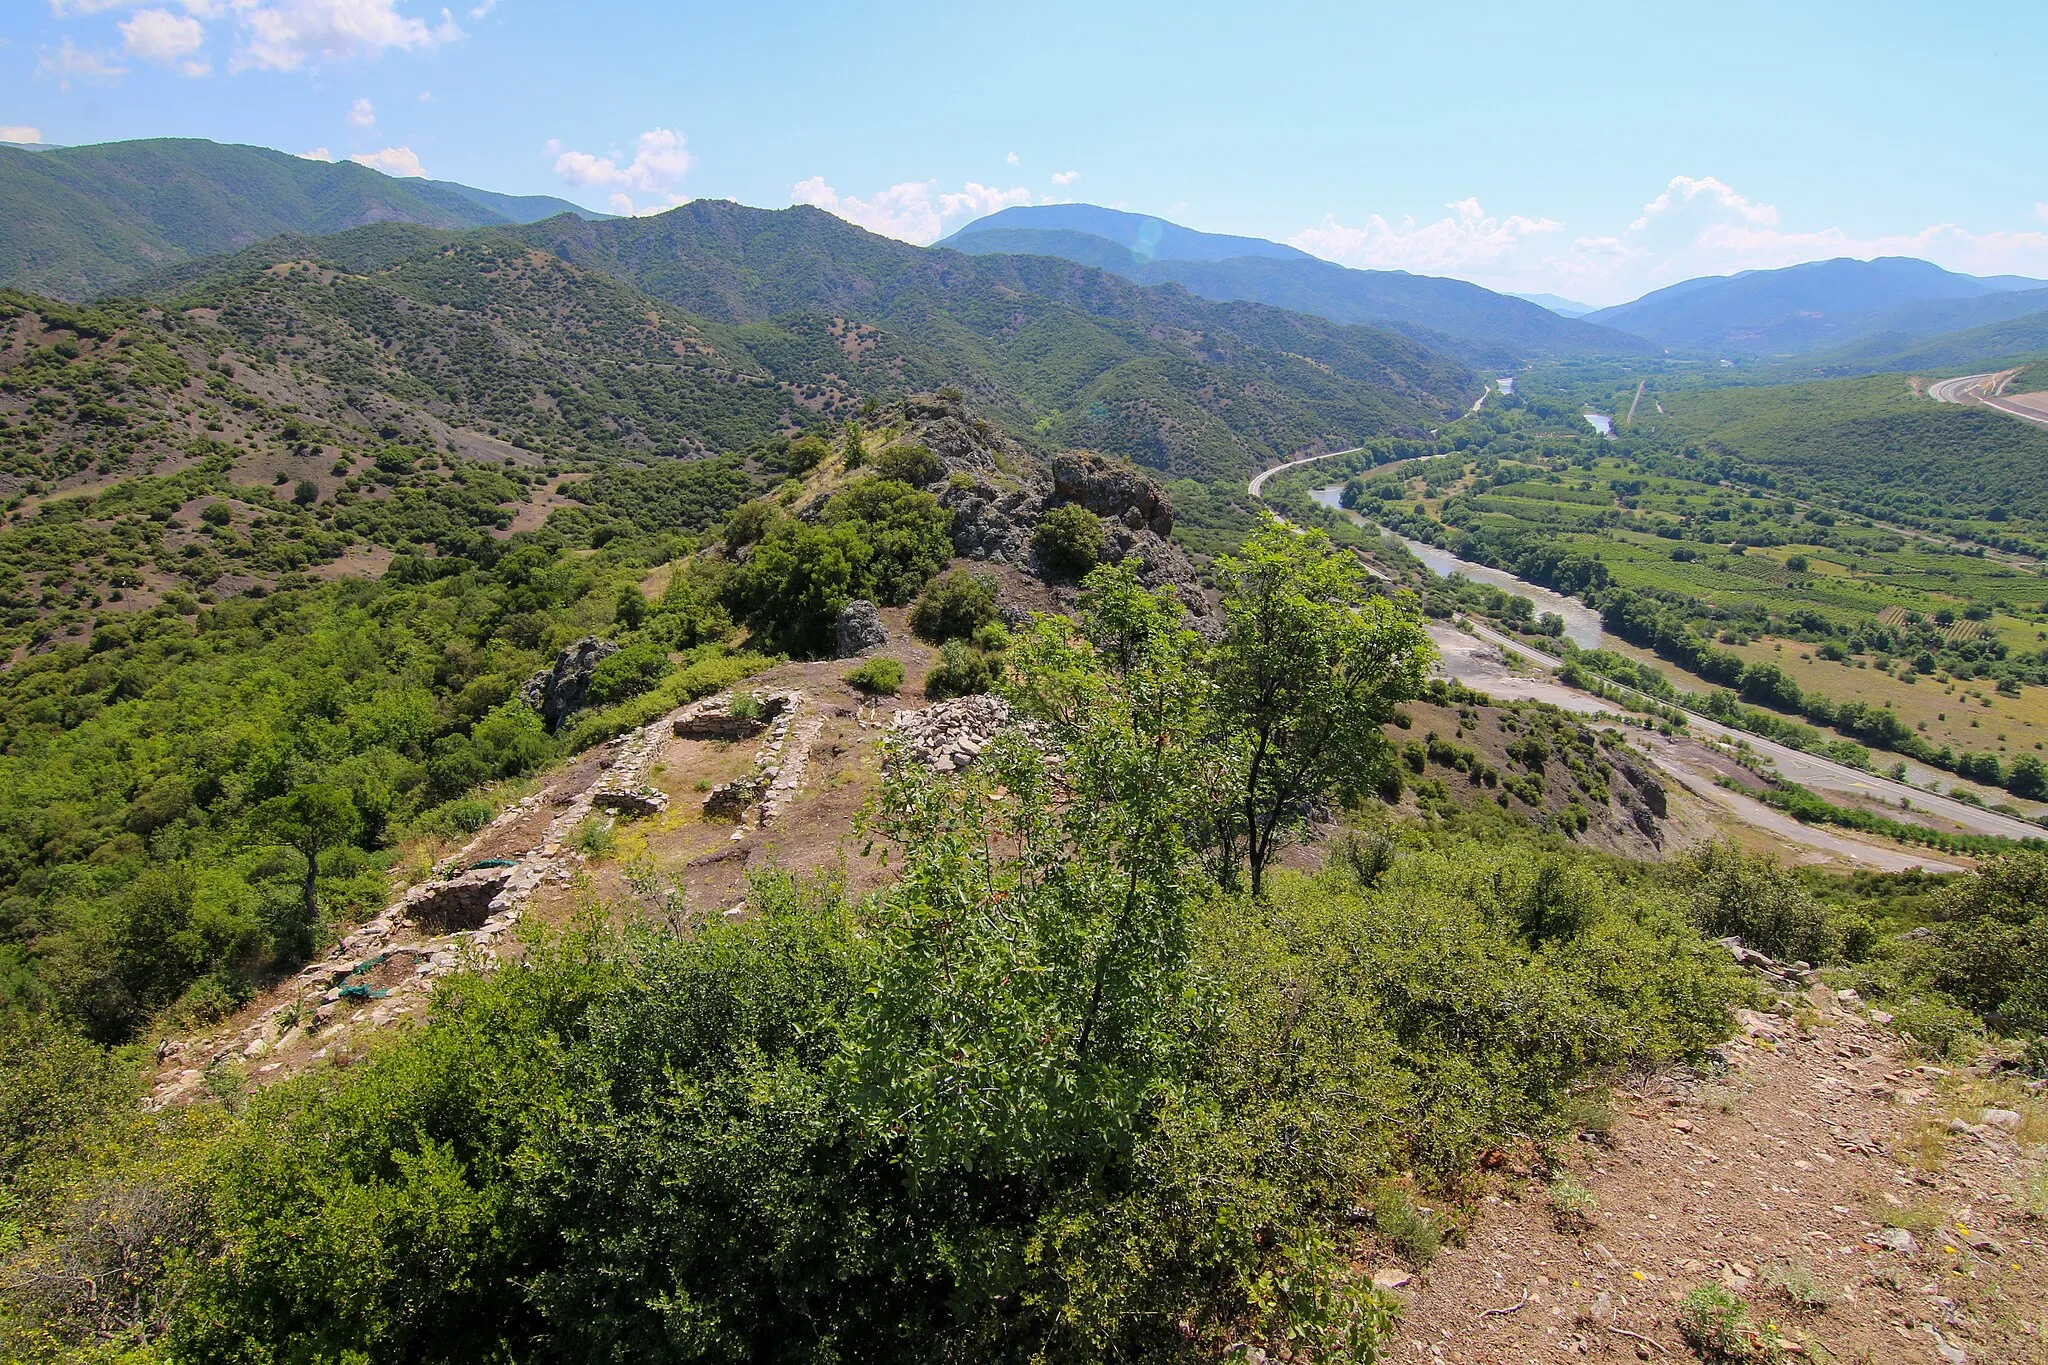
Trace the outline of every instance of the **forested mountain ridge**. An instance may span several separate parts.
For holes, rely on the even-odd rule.
[[[972,258],[906,246],[805,206],[772,212],[720,201],[698,201],[661,215],[594,223],[561,217],[511,230],[523,240],[703,316],[732,323],[761,322],[794,313],[827,314],[911,338],[954,367],[957,381],[985,407],[1013,413],[1051,444],[1100,447],[1172,475],[1227,476],[1293,450],[1427,425],[1467,406],[1478,381],[1466,368],[1405,338],[1251,303],[1213,303],[1174,289],[1148,289],[1090,267],[1043,257]]]
[[[263,148],[189,139],[150,139],[33,151],[0,145],[0,284],[77,301],[165,265],[237,249],[278,233],[326,234],[369,223],[395,221],[452,229],[515,223],[583,209],[547,196],[507,196],[446,182],[395,178],[350,162],[330,163]]]
[[[1473,365],[1510,368],[1529,359],[1646,354],[1654,348],[1629,333],[1562,317],[1535,303],[1460,280],[1395,271],[1350,269],[1277,243],[1196,232],[1156,219],[1079,204],[1011,208],[969,224],[937,245],[966,253],[1048,255],[1096,266],[1147,285],[1175,283],[1206,299],[1255,301],[1348,324],[1392,329]]]

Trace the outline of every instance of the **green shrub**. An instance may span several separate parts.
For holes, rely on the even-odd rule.
[[[895,659],[880,656],[870,659],[845,674],[845,681],[851,686],[869,695],[896,695],[900,689],[906,674],[903,665]]]
[[[672,670],[673,664],[666,650],[657,644],[644,642],[630,645],[602,659],[593,670],[585,701],[590,706],[605,706],[639,695],[651,689]]]
[[[997,621],[997,584],[993,576],[965,569],[954,569],[929,582],[911,610],[909,621],[912,631],[920,638],[936,643],[968,638],[982,627]]]
[[[1692,850],[1674,863],[1674,875],[1689,897],[1692,912],[1703,933],[1711,938],[1739,936],[1746,945],[1784,962],[1803,961],[1816,964],[1838,960],[1844,949],[1844,935],[1827,910],[1799,882],[1793,873],[1765,854],[1747,855],[1727,844],[1708,843]]]
[[[1384,1182],[1375,1194],[1369,1207],[1374,1230],[1392,1244],[1408,1262],[1420,1268],[1429,1265],[1441,1247],[1442,1231],[1433,1215],[1417,1206],[1405,1186],[1395,1181]]]
[[[1076,577],[1086,574],[1100,562],[1107,549],[1107,537],[1100,519],[1085,508],[1075,504],[1063,504],[1048,511],[1041,519],[1032,536],[1032,543],[1046,565],[1056,572]]]
[[[861,597],[892,606],[909,600],[951,558],[951,515],[934,498],[894,479],[861,479],[828,501],[817,524],[784,517],[766,524],[747,559],[726,578],[720,589],[730,610],[778,648],[813,657],[829,652],[838,613],[848,601]]]
[[[1694,1289],[1682,1300],[1676,1322],[1681,1338],[1705,1361],[1713,1365],[1780,1365],[1784,1358],[1784,1341],[1773,1326],[1755,1327],[1741,1300],[1720,1285],[1708,1284]]]
[[[914,486],[922,486],[935,480],[942,471],[941,463],[929,449],[922,444],[895,444],[872,458],[873,469],[879,478],[897,481]]]
[[[1000,656],[959,640],[950,640],[942,647],[939,661],[927,675],[925,691],[928,698],[938,700],[988,692],[1000,677]]]
[[[1952,1058],[1961,1059],[1973,1056],[1983,1037],[1983,1025],[1976,1014],[1937,995],[1914,994],[1903,999],[1887,999],[1884,1006],[1894,1017],[1892,1027],[1910,1038],[1915,1053],[1934,1059]]]
[[[1593,1225],[1593,1217],[1598,1208],[1598,1200],[1594,1193],[1582,1183],[1567,1173],[1552,1180],[1546,1189],[1546,1198],[1555,1224],[1561,1231],[1572,1232],[1584,1231]]]
[[[617,846],[613,819],[606,816],[593,814],[584,818],[571,834],[570,844],[592,862],[603,862],[611,856]]]

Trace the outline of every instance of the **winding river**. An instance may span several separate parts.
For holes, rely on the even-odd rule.
[[[1599,648],[1604,637],[1598,613],[1581,602],[1519,578],[1504,571],[1460,559],[1446,551],[1381,529],[1381,533],[1399,541],[1406,549],[1440,578],[1460,574],[1471,581],[1491,585],[1513,594],[1527,597],[1535,603],[1538,613],[1555,612],[1565,620],[1565,635],[1582,649]],[[1341,505],[1342,484],[1333,484],[1311,490],[1310,497],[1319,504],[1344,513],[1360,526],[1373,525]]]

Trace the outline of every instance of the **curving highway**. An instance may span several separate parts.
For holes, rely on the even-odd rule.
[[[1944,817],[1972,832],[2015,838],[2040,838],[2040,826],[1944,797],[1745,732],[1736,731],[1683,706],[1694,734],[1741,740],[1770,759],[1785,777],[1821,791],[1909,800],[1921,810]],[[1711,798],[1743,819],[1781,837],[1891,870],[1914,865],[1929,871],[1954,871],[1956,866],[1922,854],[1909,854],[1871,845],[1839,833],[1806,826],[1752,800],[1716,791]],[[1500,687],[1499,669],[1468,651],[1441,648],[1448,641],[1439,640],[1445,672],[1483,690]],[[1550,677],[1530,696],[1579,711],[1607,710],[1607,703]],[[1525,645],[1469,619],[1464,624],[1470,635],[1501,650],[1512,650],[1550,672],[1557,662],[1532,651]],[[1271,475],[1352,452],[1345,450],[1288,461],[1251,477],[1247,492],[1256,499]]]
[[[2010,401],[2002,396],[2002,389],[2018,371],[2010,370],[1961,376],[1931,383],[1926,392],[1937,402],[1956,404],[1972,404],[1988,407],[2034,425],[2048,427],[2048,413]]]

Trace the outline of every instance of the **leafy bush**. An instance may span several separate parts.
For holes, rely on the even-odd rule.
[[[627,646],[601,659],[592,672],[586,700],[592,706],[609,705],[648,691],[672,670],[673,664],[666,650],[657,644],[643,642]]]
[[[1032,536],[1032,543],[1044,562],[1056,572],[1077,576],[1085,574],[1099,563],[1107,549],[1107,537],[1100,519],[1085,508],[1075,504],[1063,504],[1048,511],[1041,519]]]
[[[1729,845],[1708,842],[1692,850],[1674,863],[1674,874],[1688,896],[1694,918],[1708,938],[1739,936],[1747,945],[1782,961],[1831,962],[1841,957],[1844,935],[1826,908],[1810,894],[1790,871],[1765,854],[1747,855]]]
[[[942,471],[941,462],[928,448],[920,444],[911,443],[891,446],[872,458],[872,465],[878,477],[915,486],[922,486],[935,480]]]
[[[994,687],[1000,676],[1001,655],[960,640],[950,640],[942,647],[939,661],[927,674],[925,690],[927,698],[938,700],[987,692]]]
[[[1942,894],[1936,903],[1932,951],[1927,958],[1928,984],[1981,1015],[1998,1020],[2010,1031],[2048,1034],[2048,853],[2028,851],[1984,861],[1976,876],[1960,882]],[[1934,1043],[1934,1037],[1951,1037],[1954,1030],[1930,1016],[1922,1021],[1926,1044],[1946,1052],[1948,1043]]]
[[[955,568],[928,583],[910,612],[909,620],[913,633],[934,644],[971,637],[979,628],[997,621],[997,585],[993,575]]]
[[[1581,1182],[1567,1174],[1558,1176],[1548,1184],[1546,1196],[1554,1222],[1561,1231],[1573,1232],[1586,1230],[1593,1225],[1593,1216],[1599,1207],[1595,1194]]]
[[[1773,1326],[1756,1327],[1750,1320],[1745,1306],[1734,1294],[1719,1285],[1707,1284],[1694,1289],[1682,1300],[1676,1322],[1681,1338],[1705,1361],[1713,1365],[1780,1365],[1784,1358],[1784,1342]]]
[[[951,557],[951,515],[933,498],[897,480],[864,479],[828,500],[816,525],[776,514],[766,519],[750,555],[727,579],[721,590],[734,613],[780,648],[812,657],[830,649],[837,615],[846,602],[861,597],[894,606],[910,599]],[[729,543],[741,519],[738,513],[728,525]]]
[[[905,672],[903,665],[895,659],[880,656],[870,659],[845,674],[845,681],[858,690],[873,695],[895,695],[903,683]]]

